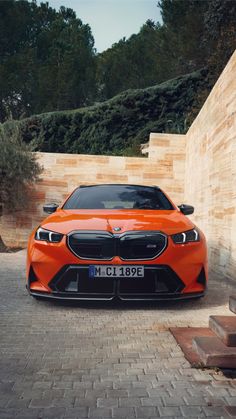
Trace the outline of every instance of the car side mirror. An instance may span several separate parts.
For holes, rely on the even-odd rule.
[[[194,207],[190,205],[182,204],[178,206],[178,207],[183,214],[185,215],[189,215],[194,213]]]
[[[43,211],[46,213],[50,214],[55,212],[59,206],[58,204],[54,203],[50,203],[43,206]]]

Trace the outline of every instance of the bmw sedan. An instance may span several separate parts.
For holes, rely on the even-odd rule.
[[[194,298],[204,296],[207,284],[207,251],[205,236],[196,225],[186,215],[193,214],[193,207],[182,204],[178,208],[160,188],[153,186],[110,184],[80,186],[69,196],[62,206],[48,204],[44,206],[44,211],[50,214],[31,234],[28,245],[27,268],[27,289],[34,298],[42,298],[84,300],[111,300],[117,298],[124,300],[156,300]]]

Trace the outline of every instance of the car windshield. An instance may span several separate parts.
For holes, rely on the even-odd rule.
[[[159,188],[155,187],[128,185],[99,185],[95,186],[81,187],[76,189],[63,206],[63,209],[138,209],[169,210],[174,210],[173,206],[166,196]]]

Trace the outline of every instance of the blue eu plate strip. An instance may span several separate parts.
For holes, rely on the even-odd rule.
[[[89,267],[89,278],[94,278],[95,272],[95,266],[91,265]]]

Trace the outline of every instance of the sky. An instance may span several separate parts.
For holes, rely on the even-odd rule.
[[[89,24],[92,30],[93,35],[95,39],[95,47],[99,53],[110,47],[113,43],[118,42],[121,38],[125,37],[127,38],[134,33],[138,33],[141,26],[149,19],[156,21],[161,21],[161,16],[157,4],[158,0],[48,0],[50,6],[57,9],[62,5],[73,9],[82,21]]]

